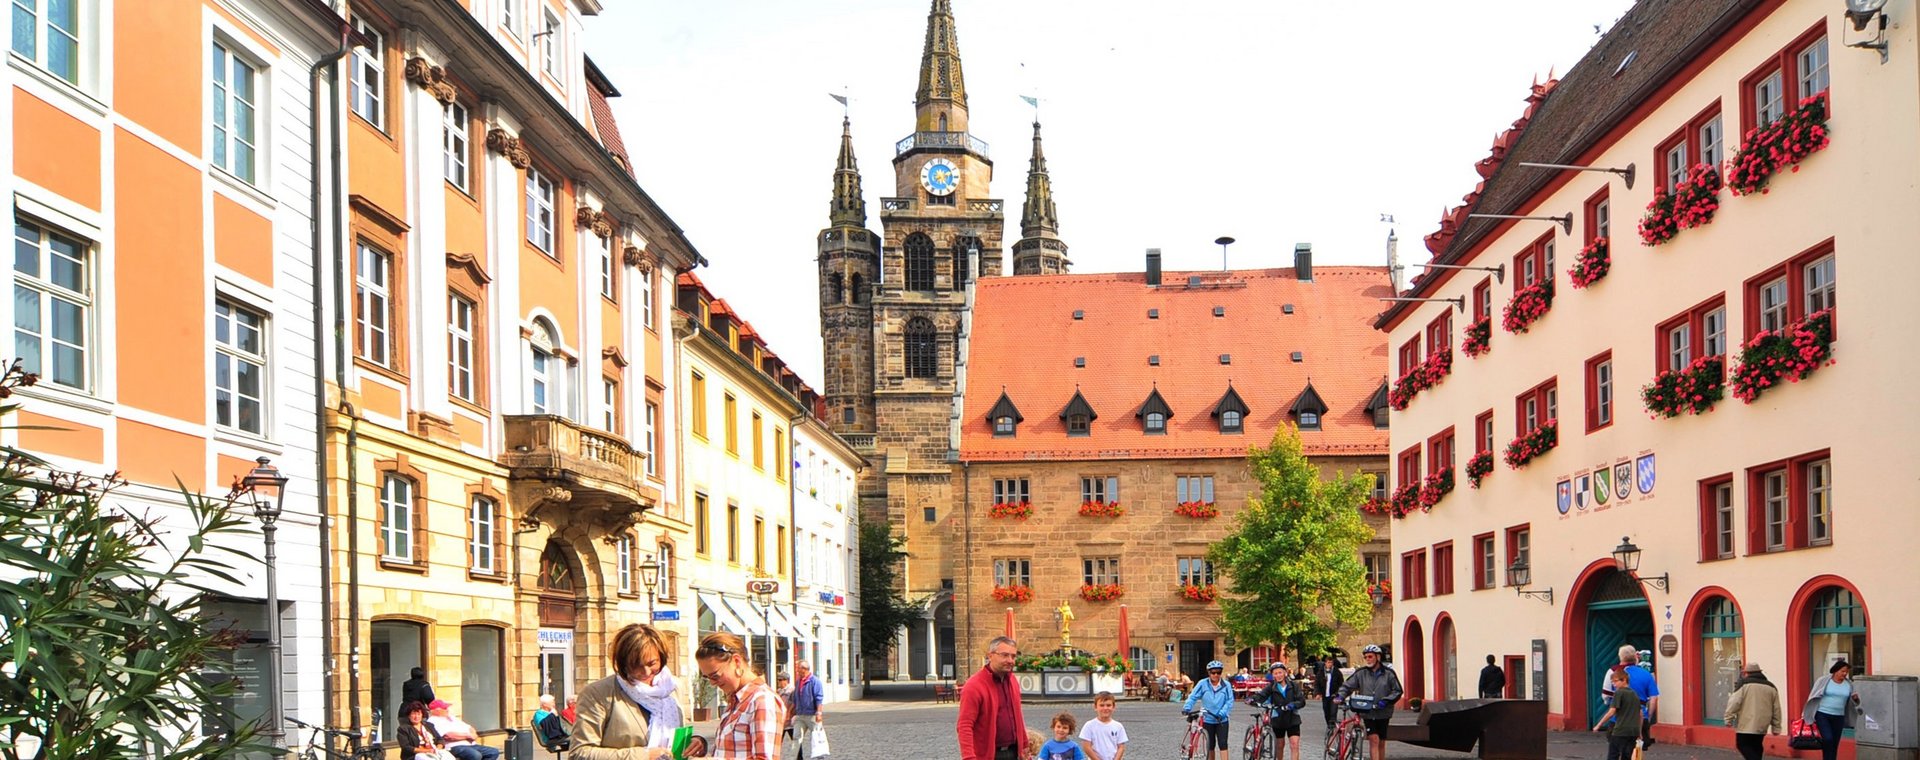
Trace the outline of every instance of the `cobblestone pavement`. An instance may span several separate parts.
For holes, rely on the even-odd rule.
[[[829,704],[826,723],[835,760],[957,759],[956,723],[957,705],[927,701],[900,701],[896,694],[888,699]],[[1176,703],[1120,702],[1114,717],[1126,726],[1130,738],[1126,757],[1130,760],[1170,760],[1178,757],[1177,746],[1186,728]],[[1606,745],[1600,734],[1555,732],[1549,733],[1548,760],[1604,760]],[[1737,760],[1737,753],[1719,749],[1659,744],[1646,752],[1646,760]],[[1023,706],[1028,725],[1049,735],[1046,728],[1053,715],[1066,710],[1082,721],[1093,718],[1090,704],[1028,703]],[[1326,729],[1317,704],[1309,702],[1301,740],[1301,756],[1306,760],[1321,760]],[[1466,760],[1476,755],[1441,751],[1397,743],[1388,743],[1388,760]],[[1231,725],[1231,757],[1239,759],[1238,741],[1256,712],[1243,704],[1236,710]],[[782,752],[789,760],[798,754],[797,746],[787,746]],[[710,721],[699,725],[702,733],[710,735],[716,724]]]

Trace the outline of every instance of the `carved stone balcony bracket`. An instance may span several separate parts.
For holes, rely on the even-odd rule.
[[[408,81],[428,91],[442,104],[454,103],[458,93],[450,81],[445,68],[433,65],[423,57],[415,57],[408,60],[405,65],[405,75]]]
[[[509,160],[512,165],[520,169],[527,169],[531,163],[531,153],[524,147],[519,139],[508,134],[504,129],[494,127],[487,130],[486,145],[489,151],[500,154]]]
[[[605,213],[589,207],[582,206],[576,210],[576,224],[583,227],[590,227],[595,235],[603,240],[610,238],[614,230],[613,219]]]

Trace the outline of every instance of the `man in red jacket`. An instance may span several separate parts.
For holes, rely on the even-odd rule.
[[[1012,675],[1018,651],[1017,643],[1011,637],[999,636],[988,643],[986,665],[965,683],[960,696],[957,729],[961,760],[1020,760],[1026,756],[1027,734],[1022,713],[1019,688]]]

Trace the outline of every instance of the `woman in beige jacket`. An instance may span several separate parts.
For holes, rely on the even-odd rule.
[[[1725,724],[1736,731],[1736,747],[1745,760],[1761,760],[1765,736],[1769,733],[1778,733],[1782,731],[1783,709],[1777,688],[1766,678],[1759,662],[1747,662],[1744,667],[1736,689],[1729,698],[1724,716]]]
[[[632,683],[648,679],[663,667],[666,649],[659,633],[649,625],[634,623],[616,632],[608,651],[608,660],[614,674],[590,684],[579,692],[577,720],[572,727],[570,760],[655,760],[672,756],[665,746],[648,746],[649,716],[621,680]]]

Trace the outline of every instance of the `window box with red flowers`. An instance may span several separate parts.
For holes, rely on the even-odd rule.
[[[1086,584],[1081,587],[1080,592],[1081,597],[1088,601],[1110,601],[1119,598],[1124,595],[1125,590],[1122,584]]]
[[[1639,232],[1644,243],[1649,246],[1657,246],[1670,240],[1682,230],[1703,226],[1710,223],[1718,207],[1722,178],[1714,167],[1704,164],[1696,164],[1689,171],[1687,179],[1670,188],[1657,190],[1639,224]]]
[[[1422,511],[1429,511],[1454,489],[1456,480],[1452,469],[1448,468],[1429,475],[1423,484],[1418,501]]]
[[[1187,584],[1182,586],[1180,590],[1180,595],[1187,600],[1203,602],[1211,602],[1217,600],[1218,592],[1216,586],[1212,584],[1202,585]]]
[[[1580,251],[1575,264],[1569,272],[1570,285],[1576,289],[1583,289],[1606,277],[1610,270],[1609,240],[1604,237],[1597,237]]]
[[[1361,511],[1368,514],[1383,515],[1390,515],[1394,514],[1394,508],[1391,500],[1384,498],[1370,498],[1360,506]]]
[[[1029,586],[1019,585],[1011,586],[995,586],[992,591],[992,597],[995,601],[1004,602],[1027,602],[1033,599],[1033,591]]]
[[[1540,281],[1533,285],[1517,290],[1503,311],[1503,329],[1510,333],[1518,334],[1527,332],[1532,324],[1547,313],[1551,308],[1555,292],[1554,282],[1551,277]]]
[[[1080,506],[1078,514],[1084,516],[1116,518],[1124,514],[1124,509],[1119,502],[1097,501],[1086,501]]]
[[[1175,514],[1197,519],[1209,519],[1219,516],[1219,510],[1212,501],[1188,501],[1179,503],[1174,510]]]
[[[1522,469],[1532,460],[1550,451],[1558,445],[1557,420],[1548,420],[1532,431],[1516,438],[1507,445],[1504,458],[1510,469]]]
[[[1406,484],[1395,490],[1390,501],[1390,514],[1397,519],[1421,509],[1422,495],[1422,485],[1419,481]]]
[[[1463,331],[1463,338],[1461,344],[1461,350],[1471,358],[1476,358],[1490,351],[1491,325],[1491,317],[1483,317],[1466,326]]]
[[[1797,173],[1801,161],[1829,145],[1828,119],[1826,94],[1822,93],[1802,100],[1794,111],[1768,125],[1750,130],[1745,136],[1739,149],[1727,162],[1726,184],[1736,196],[1767,193],[1769,180],[1784,166]]]
[[[1737,364],[1732,373],[1733,394],[1745,403],[1752,404],[1767,389],[1783,381],[1796,383],[1826,364],[1832,363],[1833,313],[1830,308],[1812,314],[1777,331],[1762,331],[1743,347]]]
[[[1026,501],[997,503],[990,508],[988,515],[991,518],[1006,518],[1018,520],[1025,520],[1033,516],[1034,510],[1030,503]]]
[[[1435,351],[1424,361],[1409,370],[1399,378],[1389,393],[1389,404],[1395,410],[1405,410],[1413,398],[1419,392],[1438,385],[1451,372],[1452,358],[1451,349],[1443,347]]]
[[[1373,599],[1376,606],[1382,606],[1388,603],[1392,597],[1392,583],[1390,579],[1382,579],[1366,585],[1369,596]]]
[[[1466,463],[1465,470],[1471,487],[1477,489],[1481,486],[1482,482],[1493,471],[1493,455],[1491,451],[1484,451],[1476,454]]]
[[[1642,388],[1643,401],[1648,411],[1656,418],[1672,418],[1682,414],[1699,415],[1710,411],[1725,395],[1724,358],[1719,356],[1703,356],[1681,371],[1665,370],[1657,374],[1653,382]]]

